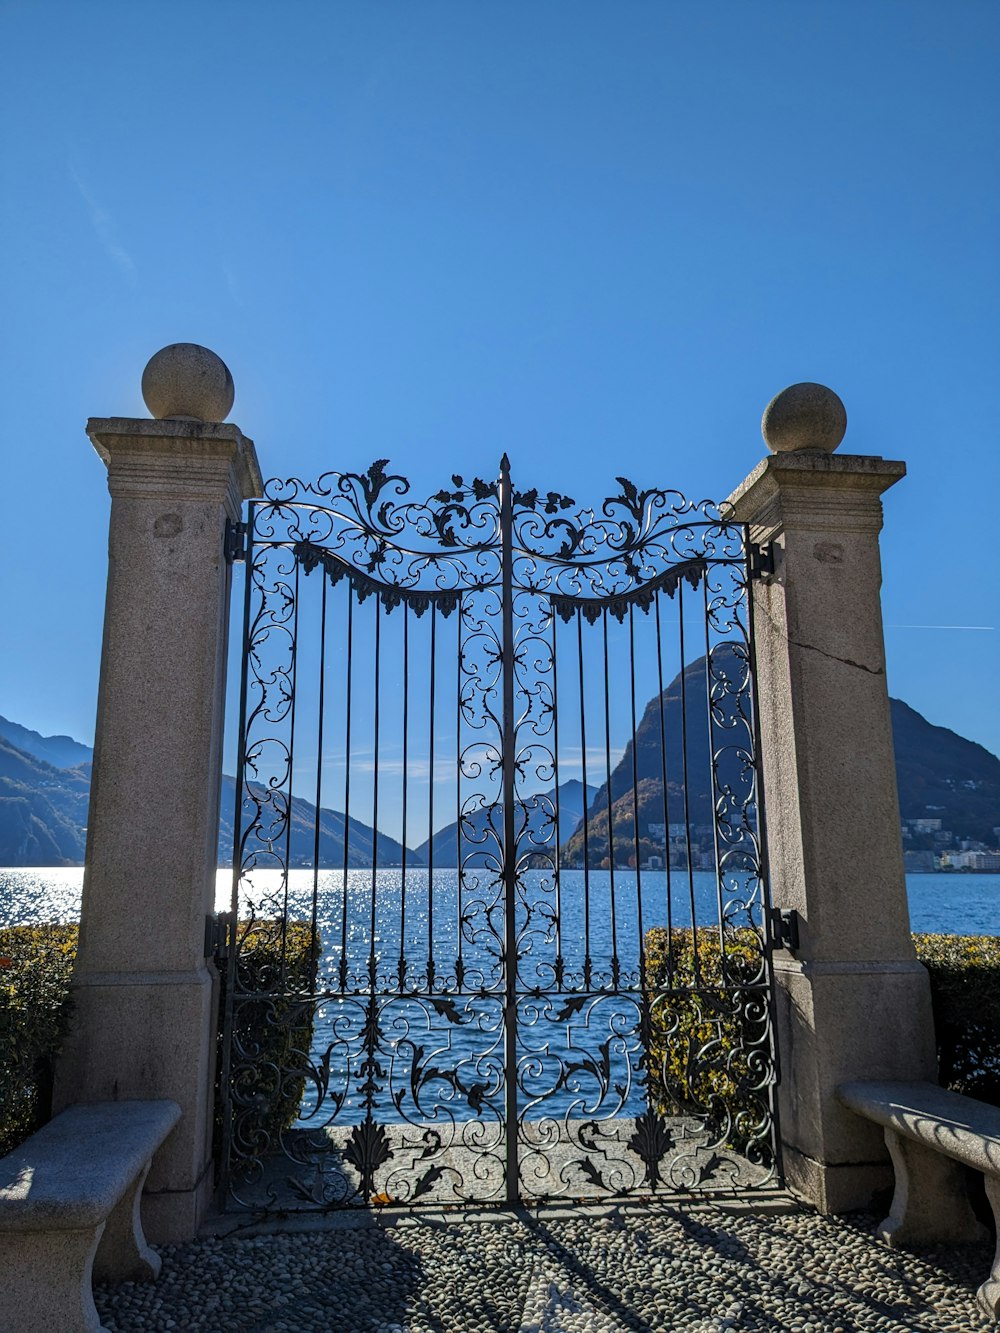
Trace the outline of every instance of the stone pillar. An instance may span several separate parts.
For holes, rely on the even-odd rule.
[[[779,1056],[782,1070],[779,1103],[786,1182],[824,1213],[868,1206],[875,1190],[892,1182],[881,1129],[840,1107],[834,1090],[842,1080],[937,1078],[928,975],[916,959],[909,926],[880,605],[881,494],[905,475],[905,464],[876,457],[833,454],[847,427],[843,405],[833,392],[818,385],[795,385],[773,400],[764,416],[764,437],[773,451],[729,497],[735,518],[749,524],[751,541],[772,546],[776,571],[753,585],[755,645],[772,901],[799,914],[800,947],[775,953]]]
[[[55,1108],[78,1102],[163,1097],[180,1104],[183,1117],[154,1161],[143,1202],[144,1230],[154,1242],[176,1243],[192,1237],[211,1198],[217,977],[205,954],[206,916],[214,911],[230,589],[225,543],[226,520],[239,521],[243,501],[262,492],[254,445],[232,424],[217,424],[233,404],[232,380],[224,364],[208,350],[181,343],[156,354],[143,374],[143,396],[158,419],[90,419],[87,433],[107,468],[112,502],[109,542],[109,569],[78,958],[74,975],[75,1026],[56,1073]]]

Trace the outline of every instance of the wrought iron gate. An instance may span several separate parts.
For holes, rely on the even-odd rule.
[[[233,887],[224,982],[220,1187],[231,1205],[278,1209],[766,1189],[777,1186],[768,900],[754,718],[747,532],[714,506],[619,479],[619,491],[592,511],[559,494],[514,490],[506,457],[496,483],[458,477],[423,504],[379,461],[365,474],[270,482],[234,543],[247,568]]]

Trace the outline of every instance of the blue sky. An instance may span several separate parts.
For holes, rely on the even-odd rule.
[[[490,475],[507,449],[519,482],[599,501],[616,475],[721,499],[763,456],[759,414],[776,390],[801,379],[825,381],[845,399],[850,425],[842,450],[906,459],[910,475],[885,498],[884,599],[890,689],[929,717],[1000,752],[996,525],[1000,276],[1000,5],[972,0],[691,3],[566,0],[384,0],[380,3],[0,2],[0,208],[6,500],[0,534],[6,606],[0,713],[37,729],[92,740],[106,570],[107,499],[104,470],[82,431],[88,415],[146,415],[138,387],[143,364],[164,343],[202,341],[227,359],[238,387],[232,418],[256,441],[265,475],[361,469],[385,455],[426,494],[457,472]]]

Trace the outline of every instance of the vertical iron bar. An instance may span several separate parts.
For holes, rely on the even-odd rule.
[[[313,951],[317,946],[317,913],[320,846],[320,819],[322,788],[325,682],[325,659],[328,580],[323,576],[321,598],[321,636],[319,657],[317,763],[314,827],[314,855],[311,924],[311,940]]]
[[[660,592],[656,591],[654,598],[656,625],[659,715],[661,750],[661,772],[664,825],[664,848],[667,928],[667,984],[672,987],[674,970],[673,959],[672,886],[670,860],[670,830],[664,696],[660,603]]]
[[[381,597],[376,591],[374,630],[373,785],[371,905],[368,968],[368,990],[366,1020],[364,1029],[366,1058],[361,1068],[364,1077],[365,1109],[365,1122],[369,1127],[374,1121],[377,1084],[377,1069],[376,1052],[380,1030],[380,1014],[377,996],[376,955],[375,951],[376,931],[376,901],[379,776],[380,708]],[[366,1205],[370,1196],[371,1176],[366,1181],[364,1168],[362,1172],[363,1196]]]
[[[505,976],[505,1081],[506,1193],[508,1203],[515,1203],[518,1197],[517,1126],[516,992],[517,978],[515,893],[516,889],[515,802],[515,754],[513,584],[513,509],[509,461],[505,453],[500,464],[500,520],[503,698],[502,727],[502,784],[504,835],[502,870],[505,900],[503,953]]]
[[[376,948],[378,839],[379,797],[380,699],[381,651],[381,594],[375,595],[374,646],[374,693],[373,748],[374,752],[373,781],[372,856],[369,965],[369,984],[373,996],[376,989]]]
[[[561,824],[560,815],[558,700],[557,654],[557,617],[550,603],[549,609],[552,625],[552,707],[553,729],[554,817],[554,855],[553,866],[555,897],[556,935],[555,977],[557,989],[561,990],[563,985],[562,926],[561,906],[560,857]]]
[[[406,924],[408,788],[409,679],[409,603],[404,599],[403,608],[403,727],[402,750],[402,853],[401,880],[400,953],[398,967],[398,981],[400,992],[405,989],[406,975]]]
[[[345,788],[343,834],[343,875],[341,949],[339,969],[339,982],[341,994],[346,992],[348,979],[348,920],[349,900],[348,883],[350,828],[351,731],[352,711],[353,617],[354,592],[352,583],[348,579],[347,584],[346,699],[345,704],[346,729],[345,742]]]
[[[629,630],[630,699],[632,748],[633,822],[633,840],[636,883],[640,1012],[640,1037],[643,1055],[641,1060],[640,1073],[646,1096],[647,1112],[654,1113],[656,1100],[650,1066],[651,1006],[646,981],[646,955],[643,918],[639,821],[636,697],[634,625],[634,605],[630,603],[628,608]]]
[[[583,979],[583,990],[590,990],[592,969],[590,944],[589,875],[590,866],[589,843],[589,792],[587,782],[587,754],[585,712],[584,661],[582,634],[582,610],[578,607],[576,612],[580,703],[581,764],[584,806],[583,827],[584,871],[585,945]]]
[[[244,564],[244,596],[237,764],[235,778],[232,871],[231,912],[228,930],[222,1064],[220,1075],[222,1092],[222,1110],[221,1169],[219,1185],[220,1207],[229,1191],[232,1132],[231,1071],[239,925],[239,889],[242,877],[242,815],[247,739],[248,658],[254,562],[255,501],[249,501],[247,527],[247,546]]]
[[[780,1053],[776,1037],[777,1023],[773,962],[769,867],[762,757],[758,734],[760,712],[757,683],[753,586],[750,565],[750,530],[745,525],[742,532],[744,548],[743,587],[747,602],[747,634],[748,664],[751,686],[752,737],[757,824],[756,834],[759,841],[758,871],[760,876],[762,921],[761,926],[765,958],[765,977],[768,1014],[768,1033],[774,1078],[769,1092],[772,1142],[778,1179],[783,1181],[782,1142],[779,1121],[779,1105],[775,1090],[781,1079]]]
[[[612,940],[611,978],[613,990],[618,988],[620,968],[617,946],[615,860],[613,820],[610,713],[610,683],[607,610],[605,606],[602,611],[604,671],[604,691],[606,783],[610,886],[610,913]]]
[[[683,790],[683,805],[692,929],[693,968],[695,985],[700,982],[700,965],[698,951],[697,917],[693,876],[691,827],[690,820],[689,781],[687,731],[686,664],[684,635],[683,579],[678,584],[680,676],[681,708],[681,750]]]
[[[294,581],[294,610],[291,651],[290,726],[288,765],[288,790],[286,816],[285,855],[282,869],[283,881],[283,906],[281,928],[281,989],[285,991],[287,982],[287,951],[289,880],[291,857],[291,832],[293,820],[293,807],[296,717],[298,643],[300,600],[300,564],[296,558]]]
[[[719,929],[720,967],[722,985],[726,982],[727,965],[723,924],[724,910],[722,891],[722,874],[720,862],[718,818],[718,780],[714,741],[715,737],[712,701],[712,684],[710,626],[710,611],[708,593],[709,574],[707,564],[703,575],[705,641],[705,672],[711,808]]]
[[[461,731],[462,671],[463,664],[462,651],[462,614],[461,599],[459,598],[456,633],[457,640],[456,687],[456,758],[455,773],[456,795],[456,828],[457,918],[457,934],[456,987],[461,992],[464,982],[463,943],[462,927],[463,874],[461,844],[462,832],[461,782],[462,768]]]
[[[434,991],[435,969],[433,939],[434,818],[435,756],[435,698],[436,668],[436,640],[437,618],[436,603],[432,601],[431,610],[429,696],[429,768],[428,791],[428,947],[427,981],[429,993]]]
[[[639,974],[641,988],[645,989],[645,945],[643,929],[643,918],[639,830],[636,695],[634,627],[634,608],[630,602],[628,610],[629,624],[630,681],[632,748],[633,819],[633,836],[637,901],[637,918],[639,957]]]

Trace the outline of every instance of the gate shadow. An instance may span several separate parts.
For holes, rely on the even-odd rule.
[[[614,1327],[633,1333],[662,1333],[662,1329],[658,1329],[632,1308],[559,1240],[544,1220],[523,1210],[518,1216],[538,1244],[539,1256],[543,1263],[548,1259],[577,1281],[579,1286],[571,1292],[563,1293],[563,1297],[578,1300],[582,1295],[602,1314],[615,1322]]]

